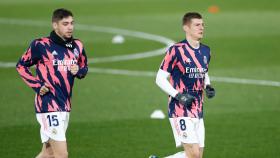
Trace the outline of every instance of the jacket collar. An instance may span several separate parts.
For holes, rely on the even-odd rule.
[[[56,31],[52,31],[50,34],[50,39],[57,44],[63,46],[63,47],[68,48],[72,50],[74,49],[74,45],[75,43],[73,39],[73,37],[69,38],[65,40],[64,40],[59,36],[54,32]]]

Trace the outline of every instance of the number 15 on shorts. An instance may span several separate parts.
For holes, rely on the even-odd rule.
[[[57,116],[58,115],[47,115],[47,118],[49,122],[49,126],[51,127],[52,126],[59,126],[59,122]]]

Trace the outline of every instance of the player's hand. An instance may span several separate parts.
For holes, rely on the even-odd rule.
[[[48,84],[44,84],[40,89],[39,94],[42,96],[46,94],[48,91],[49,93],[49,88]]]
[[[186,93],[179,93],[175,96],[175,100],[176,98],[178,100],[180,104],[182,104],[187,107],[189,107],[193,104],[192,103],[195,99],[195,97]]]
[[[207,98],[211,99],[212,98],[215,96],[215,89],[209,85],[207,85],[205,89],[206,94]]]
[[[74,64],[70,66],[70,71],[72,75],[76,75],[79,69],[79,66],[76,64]]]

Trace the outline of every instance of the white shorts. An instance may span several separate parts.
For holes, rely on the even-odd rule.
[[[205,133],[204,123],[203,119],[194,118],[186,117],[180,117],[176,118],[169,118],[174,136],[176,147],[180,147],[184,144],[182,143],[191,144],[199,144],[200,147],[204,147]]]
[[[41,127],[40,130],[41,139],[42,143],[48,142],[50,138],[51,139],[57,141],[66,141],[66,131],[68,126],[70,114],[69,112],[52,112],[48,113],[40,113],[36,114],[37,121],[38,121]]]

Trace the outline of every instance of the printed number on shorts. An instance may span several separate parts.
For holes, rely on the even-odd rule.
[[[57,118],[57,115],[47,115],[47,119],[49,120],[49,126],[58,126],[59,124],[59,122]]]
[[[186,130],[186,126],[185,121],[186,120],[182,119],[178,122],[180,123],[180,127],[182,131]]]

